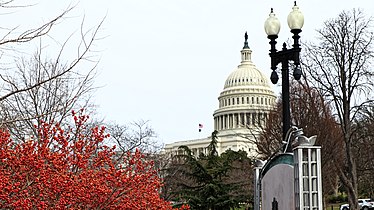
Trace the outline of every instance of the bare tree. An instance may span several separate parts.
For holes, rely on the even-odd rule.
[[[354,128],[361,131],[355,134],[356,143],[354,147],[354,152],[357,159],[357,175],[358,179],[359,193],[368,197],[374,197],[374,182],[373,178],[374,168],[374,153],[371,151],[374,151],[374,105],[372,102],[369,107],[361,110],[359,116],[355,120]]]
[[[278,152],[281,147],[282,135],[282,119],[280,114],[278,113],[281,113],[281,103],[277,103],[275,109],[270,111],[267,119],[264,125],[257,128],[260,130],[260,136],[259,134],[257,138],[255,135],[252,135],[254,140],[254,144],[256,145],[257,149],[257,153],[259,154],[259,158],[265,160],[271,157],[274,153]]]
[[[65,34],[69,37],[61,44],[55,58],[47,58],[43,53],[44,48],[41,44],[37,52],[30,59],[20,56],[15,60],[16,67],[11,69],[3,70],[0,74],[0,78],[2,81],[0,93],[0,120],[1,126],[7,127],[15,139],[21,140],[30,135],[36,135],[36,127],[33,125],[40,125],[41,121],[48,122],[61,123],[73,108],[78,109],[89,106],[89,102],[90,93],[93,88],[93,80],[97,63],[92,57],[92,46],[97,39],[97,35],[103,21],[90,30],[84,30],[84,21],[82,21],[80,28],[80,41],[76,48],[75,57],[70,62],[66,62],[62,59],[65,53],[72,54],[66,50],[72,34]],[[0,46],[3,48],[11,48],[17,44],[29,42],[38,38],[40,44],[42,42],[42,38],[48,35],[52,28],[70,12],[74,7],[69,7],[59,15],[41,26],[34,29],[27,30],[17,35],[13,35],[16,28],[10,29],[0,40]],[[13,1],[1,1],[0,7],[13,7]],[[84,69],[79,65],[87,60],[91,65],[84,66]],[[10,51],[16,54],[18,51]]]
[[[353,128],[353,122],[357,115],[358,111],[366,105],[370,100],[367,99],[373,86],[373,72],[371,69],[373,55],[373,41],[372,18],[365,18],[363,12],[359,10],[354,9],[351,11],[343,11],[336,18],[326,21],[322,29],[318,30],[318,41],[314,44],[307,44],[304,59],[304,68],[308,75],[309,80],[332,105],[337,120],[338,120],[344,143],[344,167],[338,169],[340,178],[347,191],[350,208],[355,210],[359,209],[358,202],[358,193],[357,168],[353,148],[356,143],[354,140],[355,133],[360,131]]]
[[[14,139],[21,140],[30,135],[37,135],[37,129],[41,122],[56,123],[62,124],[63,122],[73,109],[77,110],[91,105],[89,101],[91,93],[93,89],[94,69],[92,69],[87,73],[80,73],[72,70],[54,79],[45,82],[29,90],[20,92],[5,98],[0,103],[0,114],[3,125],[7,127]],[[29,84],[36,84],[48,79],[52,75],[57,75],[66,70],[66,66],[53,61],[42,61],[40,54],[36,54],[30,61],[21,60],[17,68],[19,77],[8,78],[13,85],[8,85],[10,92],[20,86],[26,86]]]
[[[326,101],[319,93],[317,89],[310,87],[307,81],[303,81],[293,85],[291,89],[292,101],[291,103],[292,117],[294,124],[298,127],[303,128],[304,133],[308,136],[317,135],[317,139],[316,144],[322,147],[321,155],[322,179],[324,188],[323,191],[324,203],[328,195],[337,195],[339,186],[339,180],[336,168],[340,168],[342,166],[339,162],[342,158],[342,152],[341,148],[343,147],[342,135],[336,121],[333,116],[330,105]]]
[[[29,42],[37,38],[42,37],[48,34],[51,30],[58,22],[60,20],[64,18],[73,8],[74,7],[69,7],[64,11],[60,14],[58,15],[54,18],[38,27],[26,30],[27,31],[22,32],[17,35],[13,35],[18,27],[10,28],[12,29],[6,29],[2,28],[0,29],[5,30],[5,33],[1,35],[0,41],[0,45],[3,49],[6,45],[17,43],[22,43]],[[14,0],[0,0],[0,8],[9,8],[22,7],[31,6],[29,5],[21,6],[13,4]]]
[[[133,122],[129,125],[122,125],[114,123],[108,123],[106,126],[107,131],[110,135],[109,141],[117,146],[118,150],[120,150],[123,154],[129,151],[132,152],[138,149],[145,153],[149,154],[153,154],[161,149],[162,145],[158,142],[156,138],[157,136],[153,128],[149,126],[148,121],[141,120]]]

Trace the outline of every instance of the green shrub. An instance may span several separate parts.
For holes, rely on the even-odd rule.
[[[326,203],[340,203],[347,202],[348,198],[347,200],[347,195],[344,193],[339,193],[336,195],[330,195],[328,196],[326,201],[328,202]]]

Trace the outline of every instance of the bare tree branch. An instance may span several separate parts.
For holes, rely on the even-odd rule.
[[[372,92],[373,84],[373,72],[371,69],[374,54],[373,49],[373,17],[366,18],[362,11],[354,9],[350,12],[344,11],[336,18],[326,21],[323,28],[317,31],[319,35],[319,41],[315,44],[310,44],[306,45],[306,54],[304,62],[304,66],[311,84],[315,86],[334,108],[333,110],[337,119],[343,136],[344,144],[344,167],[339,169],[339,175],[348,193],[348,198],[351,209],[358,209],[358,187],[356,158],[354,154],[354,146],[357,140],[356,132],[361,132],[354,128],[354,121],[357,117],[358,111],[365,107],[372,100],[367,100]],[[336,162],[341,163],[342,159]]]

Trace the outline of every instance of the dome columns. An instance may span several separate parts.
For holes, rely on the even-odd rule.
[[[250,61],[251,63],[251,55],[252,51],[249,49],[243,49],[241,52],[241,64],[249,64]]]
[[[214,129],[219,131],[224,130],[238,129],[250,127],[258,127],[264,125],[266,121],[267,115],[266,111],[262,112],[256,111],[251,111],[247,112],[245,111],[243,112],[239,112],[224,114],[218,115],[214,117]]]

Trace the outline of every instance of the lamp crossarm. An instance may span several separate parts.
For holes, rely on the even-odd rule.
[[[295,65],[299,65],[300,63],[299,57],[301,49],[302,48],[293,48],[291,49],[284,49],[281,51],[270,52],[269,54],[271,58],[271,68],[272,70],[276,70],[276,66],[280,63],[291,61],[293,61]]]

